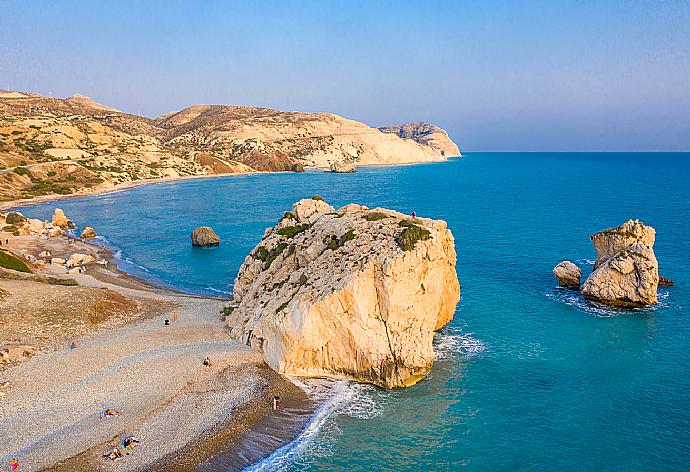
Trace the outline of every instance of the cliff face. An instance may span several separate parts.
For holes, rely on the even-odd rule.
[[[453,157],[462,156],[457,146],[449,137],[446,131],[432,124],[421,122],[410,122],[399,126],[391,126],[378,128],[381,132],[394,134],[405,139],[411,139],[419,143],[430,147],[438,151],[442,156],[449,157]]]
[[[350,165],[395,164],[440,161],[457,149],[442,130],[430,125],[413,133],[385,133],[355,121],[324,113],[283,112],[265,108],[217,105],[198,105],[154,119],[127,114],[97,103],[86,96],[76,95],[67,99],[56,99],[28,93],[0,91],[0,199],[7,200],[53,193],[64,194],[87,190],[96,192],[118,183],[157,178],[176,178],[181,176],[260,171],[301,171],[308,167],[328,167],[334,163]],[[30,167],[16,172],[1,171],[25,165]]]
[[[372,383],[389,388],[414,384],[428,373],[434,359],[432,345],[433,333],[451,320],[459,297],[459,285],[455,268],[456,258],[452,235],[444,222],[421,218],[412,219],[394,211],[349,205],[337,211],[321,200],[301,200],[276,227],[267,229],[262,241],[245,260],[235,281],[234,294],[237,306],[227,318],[232,337],[261,350],[267,363],[280,374],[342,378]]]

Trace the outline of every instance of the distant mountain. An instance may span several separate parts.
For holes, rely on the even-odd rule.
[[[99,192],[118,184],[146,179],[177,178],[185,176],[266,171],[299,171],[313,167],[327,168],[331,163],[346,163],[355,165],[396,164],[438,161],[461,153],[441,128],[423,123],[409,123],[403,126],[378,129],[333,114],[286,112],[265,108],[219,105],[197,105],[153,119],[129,114],[97,103],[88,97],[77,95],[62,100],[35,94],[0,90],[0,200],[10,200],[54,193]]]

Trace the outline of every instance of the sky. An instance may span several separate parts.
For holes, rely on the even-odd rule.
[[[154,117],[195,104],[212,103],[263,106],[286,110],[334,113],[379,127],[418,119],[442,126],[463,151],[690,151],[690,0],[470,1],[308,1],[128,1],[106,2],[0,0],[0,88],[64,97],[79,93],[126,112]]]

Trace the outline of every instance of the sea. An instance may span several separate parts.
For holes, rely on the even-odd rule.
[[[196,294],[229,296],[238,267],[264,234],[296,200],[319,195],[336,207],[353,202],[446,220],[455,238],[462,295],[452,322],[437,334],[434,343],[437,359],[429,376],[413,387],[391,391],[342,381],[333,386],[298,437],[248,469],[253,470],[322,471],[588,470],[617,471],[690,471],[690,153],[469,153],[442,163],[361,168],[354,175],[319,172],[236,176],[178,181],[138,187],[124,191],[26,207],[21,210],[32,217],[48,218],[57,206],[80,225],[92,225],[118,257],[122,268],[154,283]],[[659,304],[648,308],[623,311],[587,303],[579,293],[558,288],[551,269],[561,260],[571,260],[590,274],[596,254],[588,236],[598,231],[620,225],[632,217],[656,228],[655,250],[661,274],[676,281],[674,287],[659,287]],[[223,242],[216,248],[192,248],[189,233],[200,225],[212,226]]]

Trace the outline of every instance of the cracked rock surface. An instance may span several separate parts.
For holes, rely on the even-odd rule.
[[[275,227],[267,229],[262,240],[242,264],[234,285],[235,308],[226,320],[233,337],[260,350],[269,366],[281,374],[318,377],[342,378],[371,383],[388,388],[413,385],[428,373],[434,360],[432,341],[435,332],[451,320],[460,294],[453,237],[444,221],[410,217],[391,210],[351,204],[337,210],[321,200],[305,199],[298,202]],[[403,250],[401,233],[408,232]]]

